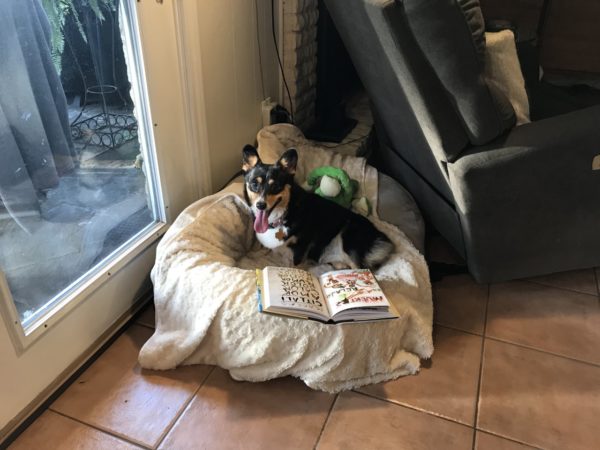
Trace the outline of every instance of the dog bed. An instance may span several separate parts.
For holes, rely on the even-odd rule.
[[[429,358],[433,352],[431,288],[426,264],[423,257],[403,232],[396,227],[379,219],[375,212],[370,218],[395,244],[395,252],[375,273],[386,295],[400,313],[400,319],[370,323],[333,325],[261,314],[257,311],[255,269],[268,265],[291,266],[288,253],[266,250],[255,240],[250,209],[243,199],[243,183],[233,183],[223,191],[194,203],[181,214],[159,244],[152,276],[155,291],[156,331],[140,351],[139,360],[142,367],[152,369],[170,369],[179,365],[212,364],[227,369],[235,380],[260,381],[291,375],[300,378],[310,387],[329,392],[337,392],[418,372],[421,358]],[[296,178],[300,184],[313,168],[324,165],[340,166],[361,183],[361,193],[377,206],[377,172],[361,158],[341,155],[312,146],[295,126],[278,125],[265,128],[258,135],[259,152],[264,162],[272,162],[286,149],[292,146],[298,148],[299,158]]]

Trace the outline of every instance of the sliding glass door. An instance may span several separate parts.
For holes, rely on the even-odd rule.
[[[26,331],[94,275],[103,271],[115,256],[163,218],[161,196],[151,155],[153,149],[142,133],[149,125],[146,106],[135,92],[143,91],[145,86],[139,85],[137,49],[122,28],[128,24],[125,9],[118,0],[5,0],[0,5],[0,60],[0,133],[2,137],[0,179],[0,266],[21,324]]]
[[[155,245],[175,214],[199,196],[196,149],[191,141],[185,114],[190,108],[185,92],[178,11],[184,0],[163,3],[152,0],[0,0],[0,314],[0,396],[3,406],[0,410],[0,438],[31,405],[40,402],[84,357],[135,311],[138,299],[150,291],[149,274],[153,262]]]

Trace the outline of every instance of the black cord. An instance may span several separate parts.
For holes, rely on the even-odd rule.
[[[244,173],[243,170],[240,170],[230,177],[229,180],[223,184],[223,186],[218,190],[220,191],[224,189],[236,178]]]
[[[537,30],[538,50],[539,54],[541,54],[541,50],[543,45],[544,36],[543,35],[545,31],[549,16],[551,5],[551,0],[544,0],[541,8],[540,15],[538,22]]]
[[[259,64],[261,84],[262,92],[262,97],[264,100],[266,96],[265,93],[265,89],[263,69],[262,58],[260,38],[259,19],[258,0],[254,0],[255,12],[256,29],[258,50]]]
[[[335,148],[358,141],[368,138],[370,134],[370,133],[367,134],[359,137],[348,141],[343,141],[338,144],[329,146],[327,145],[320,144],[318,145],[324,148],[331,149]]]
[[[275,0],[271,0],[271,24],[273,40],[276,52],[278,62],[287,94],[290,106],[290,116],[293,124],[294,122],[294,113],[292,100],[290,92],[287,81],[285,77],[284,70],[280,56],[278,47],[277,42],[275,24],[274,1]]]

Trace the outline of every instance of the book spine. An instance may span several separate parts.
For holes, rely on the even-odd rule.
[[[263,278],[262,274],[262,270],[258,269],[256,269],[256,274],[257,298],[258,310],[259,312],[263,312],[262,303],[262,282]]]

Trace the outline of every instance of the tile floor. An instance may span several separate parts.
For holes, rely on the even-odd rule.
[[[434,285],[436,351],[431,361],[426,361],[419,375],[335,395],[310,390],[297,380],[289,378],[256,384],[235,382],[220,368],[196,366],[163,373],[141,370],[136,363],[137,351],[153,331],[153,309],[149,309],[14,442],[10,449],[158,449],[359,449],[510,449],[600,449],[600,268],[493,285],[477,285],[466,275],[448,277]]]

